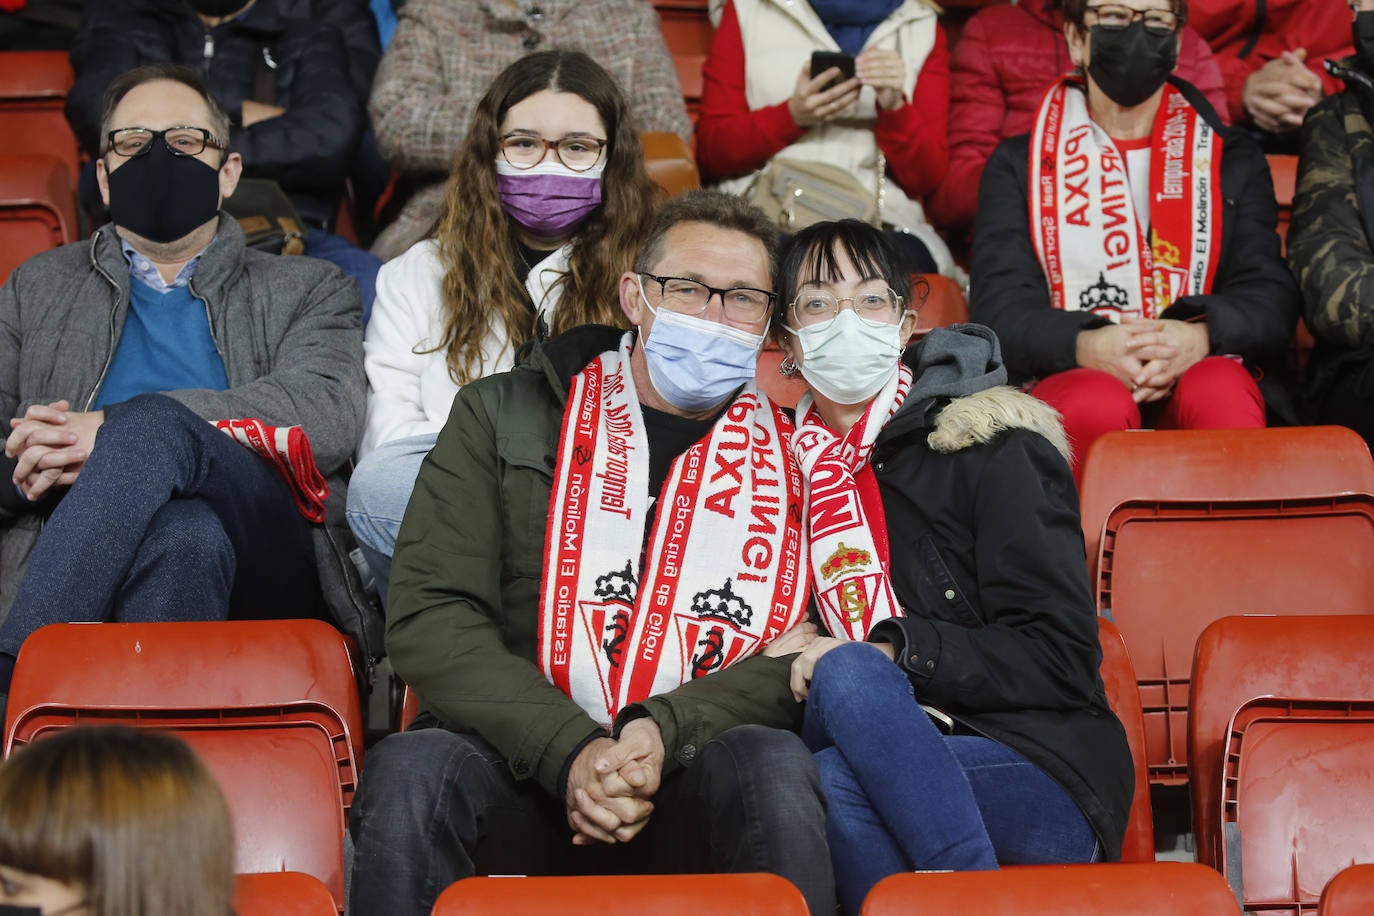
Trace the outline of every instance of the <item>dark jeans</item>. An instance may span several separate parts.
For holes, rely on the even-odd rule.
[[[98,431],[95,446],[78,479],[49,517],[34,547],[13,606],[0,629],[0,654],[15,656],[27,634],[49,623],[88,621],[159,621],[320,616],[322,607],[310,527],[297,510],[289,490],[268,463],[175,400],[161,395],[142,395],[114,410]]]
[[[813,914],[833,915],[834,893],[824,827],[824,807],[812,757],[795,733],[758,726],[739,726],[705,744],[693,765],[668,775],[653,800],[655,807],[647,827],[627,845],[581,847],[572,845],[563,803],[529,781],[516,782],[503,758],[481,739],[435,728],[390,735],[369,752],[350,817],[355,849],[350,907],[353,916],[427,916],[438,894],[456,880],[483,873],[532,875],[733,872],[767,871],[786,877],[801,889]],[[614,884],[608,882],[608,908],[613,908]]]
[[[980,735],[943,735],[918,704],[906,674],[878,650],[864,643],[849,643],[830,650],[816,664],[807,705],[804,735],[814,749],[828,806],[828,833],[840,900],[850,914],[858,914],[869,890],[884,876],[914,870],[996,870],[999,864],[1087,863],[1098,855],[1095,832],[1074,801],[1059,784],[1014,750]]]

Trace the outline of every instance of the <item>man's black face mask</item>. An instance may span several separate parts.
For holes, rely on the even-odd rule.
[[[147,153],[124,162],[117,168],[108,172],[109,204],[111,218],[115,224],[153,242],[166,243],[180,239],[215,216],[219,208],[219,174],[217,169],[195,157],[174,155],[160,139],[151,143]]]

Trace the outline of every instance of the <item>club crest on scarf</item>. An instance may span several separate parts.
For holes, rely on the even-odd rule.
[[[1034,128],[1030,158],[1030,222],[1032,238],[1056,308],[1089,311],[1116,322],[1124,315],[1155,318],[1182,296],[1206,294],[1211,288],[1219,258],[1219,216],[1216,212],[1222,140],[1177,87],[1167,85],[1152,130],[1149,160],[1149,213],[1142,219],[1132,198],[1126,166],[1113,140],[1089,117],[1082,80],[1068,76],[1051,87],[1042,102]]]
[[[747,658],[804,616],[808,586],[803,554],[801,479],[788,451],[792,427],[785,414],[748,384],[708,433],[675,460],[653,506],[651,533],[640,573],[635,570],[650,509],[646,434],[630,368],[630,334],[617,352],[604,354],[573,379],[565,412],[559,459],[555,465],[541,599],[539,665],[546,676],[601,724],[610,723],[621,708]]]

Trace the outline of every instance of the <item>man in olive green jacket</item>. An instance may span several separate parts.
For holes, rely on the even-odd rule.
[[[623,346],[648,443],[648,494],[658,494],[674,460],[732,413],[768,324],[774,233],[761,212],[728,195],[700,191],[669,202],[620,287],[620,303],[639,334],[630,344],[613,328],[585,326],[537,347],[518,369],[467,385],[457,396],[448,422],[422,468],[399,536],[388,608],[387,646],[396,670],[421,698],[422,711],[411,731],[388,737],[370,752],[350,824],[356,846],[351,903],[354,914],[425,914],[448,883],[476,874],[772,871],[795,882],[814,912],[833,913],[834,893],[819,783],[811,756],[795,732],[801,713],[788,688],[790,657],[810,640],[809,625],[791,630],[758,653],[617,709],[608,728],[547,676],[541,662],[541,580],[556,573],[545,542],[549,517],[571,519],[550,506],[551,493],[570,465],[596,461],[572,448],[563,429],[572,378]],[[695,565],[694,577],[731,576],[737,559],[721,549]],[[682,314],[691,315],[696,338],[673,335]],[[595,649],[598,663],[618,650],[612,636]]]

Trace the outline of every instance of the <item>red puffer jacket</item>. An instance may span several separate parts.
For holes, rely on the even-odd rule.
[[[953,52],[950,75],[951,103],[948,125],[949,168],[943,183],[926,201],[927,214],[935,224],[950,233],[962,232],[973,224],[982,169],[995,147],[1002,140],[1030,131],[1043,94],[1054,79],[1072,69],[1058,5],[1050,0],[1021,0],[1021,5],[999,5],[982,9],[969,20]],[[1196,86],[1229,124],[1221,73],[1205,42],[1190,28],[1185,27],[1176,76]],[[1189,14],[1199,3],[1192,0]]]
[[[1343,84],[1325,72],[1322,62],[1324,58],[1340,59],[1353,53],[1350,8],[1345,0],[1189,0],[1189,23],[1210,45],[1223,74],[1231,119],[1235,123],[1248,123],[1252,118],[1243,110],[1242,95],[1246,80],[1250,74],[1286,50],[1306,49],[1308,67],[1322,79],[1326,95],[1344,89]],[[1252,40],[1254,44],[1249,53],[1243,54]]]

